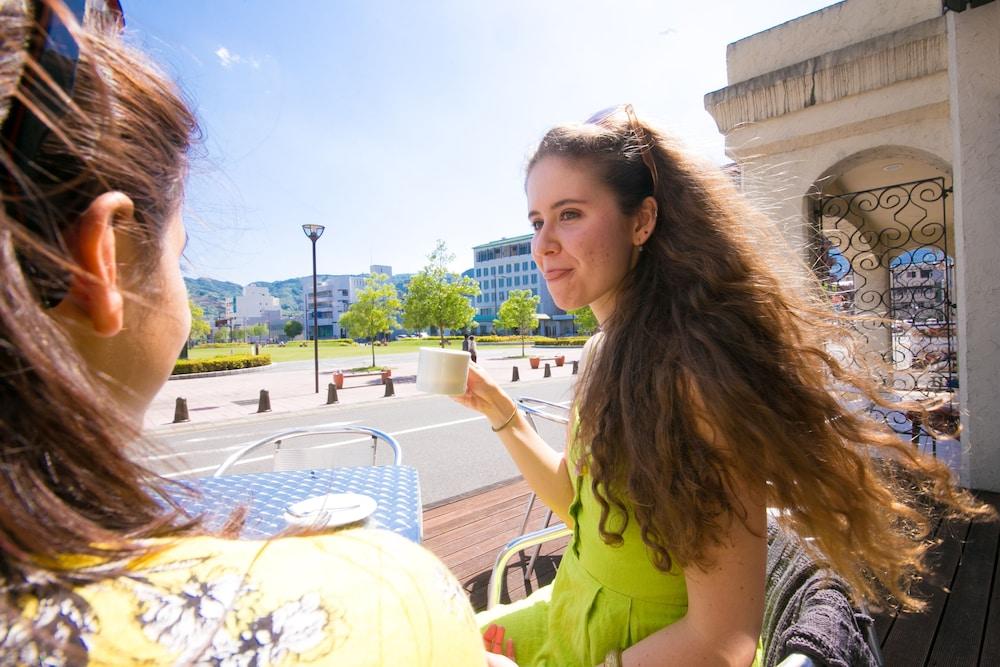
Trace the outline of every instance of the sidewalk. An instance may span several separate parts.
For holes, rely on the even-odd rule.
[[[260,391],[265,389],[269,393],[271,412],[265,414],[285,414],[322,408],[326,403],[328,387],[334,370],[344,365],[344,359],[320,359],[320,393],[315,393],[314,368],[303,369],[298,361],[230,375],[196,378],[170,379],[156,397],[146,415],[145,428],[150,431],[167,432],[178,428],[235,420],[251,419],[257,416]],[[477,362],[502,384],[511,383],[513,368],[517,366],[521,381],[543,378],[545,363],[549,363],[552,377],[564,377],[572,374],[573,361],[579,361],[581,348],[530,348],[525,353],[542,357],[540,369],[531,369],[527,358],[519,358],[520,348],[493,349],[481,345]],[[393,400],[385,397],[385,387],[378,376],[345,378],[344,387],[338,391],[339,404],[349,404]],[[404,356],[403,361],[390,364],[396,398],[424,394],[416,388],[417,353]],[[176,398],[186,399],[190,422],[173,424]],[[567,358],[564,367],[556,367],[552,358],[557,354],[563,354]],[[287,371],[281,370],[284,365],[295,368]]]

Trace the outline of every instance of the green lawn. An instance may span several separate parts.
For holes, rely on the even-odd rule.
[[[261,346],[261,352],[271,355],[273,363],[307,360],[313,359],[313,346],[311,342],[307,342],[305,347],[300,346],[300,342],[292,342],[283,347],[275,345]],[[434,347],[439,344],[437,339],[429,338],[425,339],[407,339],[390,342],[388,346],[377,346],[375,352],[377,365],[381,356],[387,354],[414,353],[421,347]],[[194,347],[189,350],[189,359],[200,359],[221,356],[252,354],[254,347],[250,344],[236,343],[227,348],[208,348]],[[352,346],[326,345],[320,340],[319,355],[321,359],[330,359],[366,356],[370,359],[371,347],[358,345]],[[451,341],[450,349],[460,349],[461,341]],[[490,345],[490,347],[520,347],[518,343],[509,345]]]

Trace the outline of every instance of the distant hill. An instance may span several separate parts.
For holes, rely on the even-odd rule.
[[[207,278],[185,278],[189,296],[205,310],[206,318],[210,321],[221,317],[224,313],[222,302],[243,293],[243,286],[235,283]],[[292,278],[273,282],[255,281],[249,284],[267,288],[271,295],[278,297],[281,304],[282,316],[289,319],[302,318],[304,314],[302,306],[303,294],[300,278]],[[327,279],[328,275],[318,275],[319,280]]]
[[[304,316],[302,278],[292,278],[273,282],[255,281],[249,284],[267,288],[271,295],[279,298],[281,304],[282,316],[289,319],[300,319]],[[329,277],[326,275],[318,275],[317,279],[321,281]]]
[[[212,321],[222,316],[224,312],[219,303],[242,293],[242,286],[235,283],[207,278],[194,278],[184,277],[190,298],[205,310],[206,320]]]
[[[194,278],[184,277],[190,297],[205,310],[206,320],[211,321],[222,317],[224,313],[224,302],[243,293],[243,286],[236,283],[208,278]],[[267,288],[271,295],[280,298],[282,317],[286,319],[297,319],[301,321],[304,316],[302,278],[290,278],[283,280],[270,282],[264,281],[255,281],[249,284]],[[392,275],[390,282],[395,285],[401,297],[405,296],[408,282],[414,273]],[[322,273],[316,277],[321,281],[331,276]]]

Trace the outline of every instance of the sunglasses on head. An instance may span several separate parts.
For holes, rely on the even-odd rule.
[[[649,171],[651,177],[654,194],[658,189],[658,172],[652,154],[652,146],[642,125],[639,121],[631,104],[624,104],[607,108],[597,112],[587,119],[584,123],[607,127],[606,122],[623,112],[627,120],[630,132],[635,136],[640,152],[641,159]]]
[[[114,22],[120,27],[125,24],[119,0],[69,0],[59,1],[31,0],[30,5],[34,19],[25,50],[28,57],[25,63],[20,84],[20,94],[12,96],[10,109],[2,128],[3,149],[9,154],[14,165],[25,174],[35,170],[35,160],[42,145],[50,130],[41,117],[56,119],[65,116],[74,87],[79,56],[79,47],[66,23],[71,18],[81,26],[88,11],[101,14],[101,19]]]
[[[51,131],[50,124],[67,115],[75,83],[80,50],[68,24],[83,25],[85,20],[119,28],[125,25],[119,0],[30,0],[29,6],[31,26],[25,47],[25,59],[17,93],[11,96],[8,113],[0,129],[0,140],[12,168],[0,170],[0,184],[8,213],[19,219],[25,227],[54,245],[59,245],[61,234],[55,225],[29,214],[32,206],[30,197],[26,197],[26,184],[50,178],[37,163],[41,147]],[[18,257],[26,276],[34,285],[40,300],[45,307],[54,307],[64,298],[68,281],[66,273],[35,253],[18,251]]]

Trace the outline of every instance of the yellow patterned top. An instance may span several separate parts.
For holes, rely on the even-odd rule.
[[[441,562],[429,552],[394,534],[376,530],[349,530],[321,535],[276,538],[270,541],[242,541],[208,537],[188,537],[158,542],[164,548],[131,564],[130,575],[68,590],[40,581],[22,595],[22,617],[11,625],[0,618],[0,651],[6,664],[82,664],[69,651],[54,652],[37,638],[52,635],[63,645],[84,650],[91,665],[295,665],[299,664],[374,665],[485,665],[485,655],[473,613],[462,588]]]

